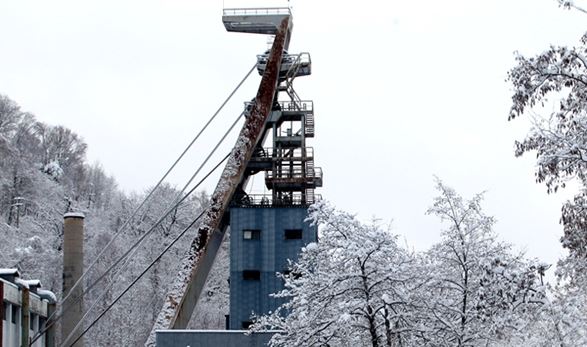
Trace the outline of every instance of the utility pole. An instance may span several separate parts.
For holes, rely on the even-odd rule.
[[[16,208],[16,217],[15,221],[16,223],[16,227],[19,228],[20,214],[20,207],[24,205],[23,200],[24,202],[24,198],[22,197],[15,197],[13,200],[13,205],[10,207]],[[11,208],[11,212],[12,212],[12,208]]]

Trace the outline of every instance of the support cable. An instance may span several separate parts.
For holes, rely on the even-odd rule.
[[[192,182],[204,166],[226,138],[228,135],[236,125],[245,112],[241,113],[216,145],[212,151],[201,164],[176,197],[172,203],[173,206],[168,209],[155,223],[149,230],[145,233],[120,257],[97,279],[82,293],[81,297],[98,284],[110,271],[127,258],[129,254],[141,244],[155,229],[161,222],[189,196],[194,189],[193,187],[191,191],[180,199],[179,198]],[[204,181],[200,181],[197,186],[198,186]],[[204,179],[212,173],[210,172]]]
[[[127,258],[132,260],[132,255],[138,250],[138,246],[152,233],[158,225],[194,191],[212,172],[209,172],[202,180],[185,195],[170,208],[166,212],[163,216],[159,218],[155,224],[144,234],[120,257],[86,290],[76,300],[80,300],[83,296],[105,277],[110,271]],[[245,112],[243,110],[216,145],[182,189],[178,196],[178,197],[184,192],[211,157],[216,151],[236,125]],[[86,312],[78,324],[74,328],[70,334],[70,336],[76,331],[83,321],[112,286],[114,282],[113,280],[110,285],[99,297]],[[118,269],[117,273],[121,272],[127,264],[125,263]],[[222,161],[223,161],[229,156],[227,155]],[[74,306],[71,303],[69,307]],[[218,167],[219,163],[214,169]]]
[[[248,78],[255,68],[256,66],[256,62],[249,71],[233,90],[203,127],[183,151],[150,192],[138,207],[132,212],[130,217],[126,220],[113,237],[97,256],[74,284],[67,295],[59,303],[63,304],[80,284],[87,275],[93,268],[118,237],[126,228],[134,218],[138,212],[147,202],[153,195],[155,191],[159,188],[162,183],[168,176],[203,133],[237,91]],[[56,310],[48,319],[54,318],[52,317],[61,310]],[[60,308],[63,305],[59,305]]]
[[[146,269],[142,271],[140,275],[122,292],[118,295],[115,299],[97,318],[92,321],[88,327],[84,329],[81,333],[69,346],[70,347],[74,346],[76,342],[80,340],[112,307],[152,268],[163,256],[180,238],[184,236],[187,231],[203,216],[206,211],[205,208],[190,224],[190,225],[183,230],[154,260],[150,263]],[[62,346],[67,346],[66,340]],[[67,337],[69,339],[71,335]]]
[[[131,255],[138,249],[138,247],[173,210],[177,208],[212,172],[208,173],[203,179],[184,196],[180,198],[183,193],[196,177],[219,147],[234,128],[245,113],[244,110],[236,119],[198,168],[175,198],[172,207],[168,208],[166,212],[152,225],[146,233],[145,233],[121,256],[101,275],[94,282],[84,289],[81,295],[73,300],[68,306],[43,329],[39,331],[33,341],[35,341],[54,324],[61,319],[66,312],[70,310],[73,305],[79,301],[92,289],[100,282],[116,267]],[[89,313],[107,292],[108,288],[99,297],[86,312],[80,321],[80,323],[86,318]],[[119,269],[114,271],[115,275],[122,271],[127,264],[126,262]],[[72,332],[77,330],[77,325]]]
[[[109,305],[104,312],[101,313],[80,335],[70,346],[74,345],[98,320],[129,290],[177,241],[197,222],[206,211],[204,208],[203,210],[196,219],[176,237],[142,273],[116,298],[114,302]],[[112,289],[113,285],[117,283],[113,281],[87,311],[63,342],[61,346],[65,346],[74,335],[85,319],[92,310],[103,298],[108,291]],[[216,164],[196,185],[187,192],[181,200],[174,208],[182,202],[194,192],[229,156],[230,152]],[[136,242],[133,247],[137,245]]]

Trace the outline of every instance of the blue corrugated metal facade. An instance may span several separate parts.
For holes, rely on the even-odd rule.
[[[270,294],[275,293],[283,289],[283,280],[276,276],[276,272],[282,272],[287,269],[288,259],[295,261],[303,246],[311,242],[317,241],[317,228],[304,221],[307,217],[307,208],[301,206],[293,207],[269,207],[257,208],[235,207],[230,210],[231,240],[230,249],[230,306],[229,329],[242,329],[245,324],[251,321],[251,313],[265,314],[276,309],[282,302],[278,299],[270,297]]]

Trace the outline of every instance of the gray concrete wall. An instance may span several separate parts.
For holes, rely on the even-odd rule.
[[[245,335],[245,331],[223,331],[189,330],[165,330],[156,332],[156,347],[201,347],[258,347],[267,346],[268,342],[273,334],[273,332],[256,333],[249,335]]]

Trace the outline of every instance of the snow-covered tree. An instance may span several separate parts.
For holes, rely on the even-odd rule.
[[[389,231],[376,222],[365,224],[350,214],[336,210],[327,203],[321,202],[311,207],[309,220],[319,225],[319,242],[309,244],[302,250],[298,262],[292,265],[289,273],[280,275],[285,282],[285,289],[275,296],[289,300],[275,312],[258,319],[253,329],[278,329],[284,331],[272,337],[271,346],[405,346],[414,333],[413,297],[423,282],[415,256],[398,246],[396,239]]]
[[[428,314],[423,323],[427,330],[426,344],[432,346],[479,346],[510,338],[522,326],[527,314],[543,304],[544,292],[541,280],[545,266],[524,260],[522,256],[513,254],[509,245],[499,242],[492,228],[495,221],[493,217],[485,215],[481,207],[482,195],[478,194],[468,201],[459,196],[455,191],[438,180],[437,187],[439,193],[428,213],[438,216],[448,226],[441,234],[442,240],[427,253],[432,279],[427,285],[426,294],[428,298],[425,302]]]
[[[527,261],[520,255],[513,254],[509,245],[499,242],[492,228],[495,222],[494,218],[485,214],[481,206],[483,197],[480,193],[467,202],[453,190],[437,180],[437,188],[439,193],[428,213],[438,216],[448,226],[441,234],[442,240],[428,252],[431,273],[433,280],[428,283],[427,318],[424,324],[429,331],[427,344],[434,346],[477,346],[508,339],[520,329],[528,312],[543,304],[544,292],[540,276],[544,274],[544,266]]]
[[[68,210],[83,211],[85,215],[85,267],[89,265],[105,247],[147,194],[127,194],[119,190],[114,179],[108,176],[99,164],[87,165],[85,155],[86,145],[78,135],[65,127],[48,125],[37,121],[33,115],[22,111],[16,103],[0,94],[0,234],[3,240],[0,244],[0,267],[17,267],[26,278],[39,278],[45,287],[55,292],[61,299],[61,278],[63,215]],[[133,346],[142,344],[166,292],[166,287],[174,274],[168,270],[189,245],[180,242],[165,255],[152,271],[86,335],[91,344],[100,346],[115,345]],[[121,273],[112,273],[86,294],[86,309],[113,282],[113,290],[107,292],[97,309],[104,309],[111,301],[198,213],[207,203],[207,194],[201,193],[188,199],[172,212],[136,252],[132,262]],[[156,193],[127,230],[123,232],[86,278],[86,286],[94,281],[162,216],[179,194],[176,188],[164,184]],[[213,283],[211,291],[216,301],[207,304],[196,319],[206,320],[208,312],[218,317],[221,309],[212,306],[226,298],[225,290]],[[95,318],[98,312],[94,311],[88,318]]]
[[[549,347],[553,346],[570,347],[587,345],[587,318],[585,314],[587,307],[587,298],[584,292],[576,287],[572,287],[570,292],[561,288],[552,288],[552,292],[545,305],[528,317],[525,323],[524,329],[505,346]]]
[[[518,63],[509,73],[509,79],[514,88],[509,119],[530,115],[533,119],[533,125],[525,139],[516,143],[516,156],[535,151],[537,158],[536,180],[545,183],[549,193],[565,187],[570,180],[579,186],[574,198],[563,205],[561,220],[563,227],[562,245],[569,251],[569,255],[558,263],[557,272],[560,280],[559,284],[551,289],[551,300],[538,315],[529,320],[529,333],[523,345],[536,346],[578,346],[587,344],[587,322],[584,317],[587,310],[587,271],[587,141],[585,136],[587,129],[587,34],[585,34],[574,47],[554,46],[533,57],[516,56]],[[574,1],[557,0],[561,6],[587,13],[584,8]]]
[[[563,207],[561,221],[565,230],[561,242],[569,250],[571,260],[584,263],[587,258],[587,163],[587,138],[585,134],[587,130],[587,35],[584,35],[575,47],[554,46],[533,57],[516,56],[517,64],[509,73],[508,78],[514,88],[509,120],[525,115],[532,115],[534,124],[524,140],[516,143],[516,155],[520,156],[528,152],[535,152],[537,157],[536,178],[538,182],[544,182],[549,193],[565,187],[570,180],[579,184],[579,191],[573,200],[566,202]],[[580,9],[571,1],[558,0],[561,5]],[[582,272],[568,271],[564,273],[572,278],[583,276]],[[581,268],[586,265],[576,264]]]

